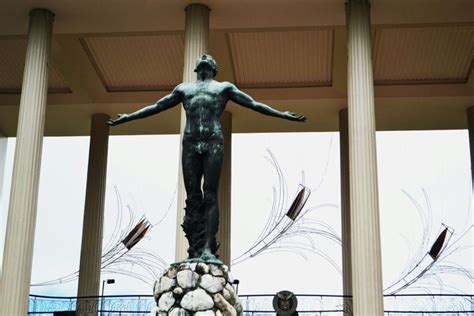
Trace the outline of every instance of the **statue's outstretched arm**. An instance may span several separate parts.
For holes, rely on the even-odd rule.
[[[118,117],[114,120],[108,120],[107,124],[112,126],[124,123],[130,121],[147,117],[161,112],[171,108],[182,102],[182,93],[179,91],[178,86],[168,95],[165,96],[159,100],[154,104],[145,107],[137,111],[130,114],[118,114]]]
[[[229,83],[229,99],[234,102],[238,104],[248,108],[266,115],[277,117],[290,120],[296,121],[300,121],[304,122],[306,119],[304,116],[295,114],[295,113],[287,111],[283,112],[277,110],[265,104],[256,101],[250,96],[240,90],[234,85]]]

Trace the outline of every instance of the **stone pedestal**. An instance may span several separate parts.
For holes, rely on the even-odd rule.
[[[231,316],[242,315],[242,308],[235,290],[232,285],[232,280],[227,266],[201,263],[184,263],[177,265],[173,265],[167,269],[159,280],[155,282],[154,289],[154,295],[157,306],[151,315],[162,316],[183,316],[187,315],[204,316]]]

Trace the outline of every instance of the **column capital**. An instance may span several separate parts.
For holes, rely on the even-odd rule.
[[[339,111],[339,115],[341,118],[341,115],[347,115],[348,111],[348,107],[344,107],[346,108],[341,108]]]
[[[102,118],[106,120],[108,120],[110,117],[110,115],[106,113],[93,113],[91,116],[92,119],[96,118],[99,119],[97,118]]]
[[[51,10],[44,8],[34,8],[29,12],[29,16],[31,17],[39,15],[45,15],[52,19],[54,19],[55,15]]]
[[[351,4],[366,5],[370,6],[370,1],[368,0],[347,0],[345,3],[346,6]]]
[[[203,9],[207,9],[208,11],[212,11],[211,10],[207,5],[200,3],[192,3],[188,5],[187,5],[184,10],[187,11],[188,11],[188,9],[198,8]]]
[[[358,8],[359,9],[363,9],[370,10],[371,5],[369,0],[347,0],[345,3],[345,9],[347,17],[348,19],[350,11]]]

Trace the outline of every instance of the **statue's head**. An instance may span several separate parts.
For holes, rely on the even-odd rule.
[[[207,54],[204,54],[197,60],[195,70],[193,71],[197,72],[202,68],[208,69],[212,71],[214,77],[216,76],[218,68],[216,62],[211,55]]]

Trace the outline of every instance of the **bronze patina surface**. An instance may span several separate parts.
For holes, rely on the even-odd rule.
[[[186,122],[182,145],[182,166],[184,182],[187,195],[183,228],[189,243],[188,254],[188,261],[201,261],[219,263],[216,254],[219,244],[216,240],[215,236],[218,230],[219,220],[219,214],[217,198],[217,192],[224,151],[224,140],[220,120],[220,116],[224,110],[229,100],[263,114],[294,121],[305,121],[305,117],[288,111],[282,112],[262,103],[257,102],[251,97],[240,90],[232,83],[215,81],[214,78],[217,73],[217,65],[215,61],[210,55],[204,54],[197,61],[196,68],[197,78],[196,82],[179,84],[172,92],[155,103],[130,114],[119,114],[115,120],[109,120],[108,125],[116,125],[157,114],[182,103],[186,114]],[[201,179],[205,180],[201,188]]]

